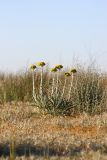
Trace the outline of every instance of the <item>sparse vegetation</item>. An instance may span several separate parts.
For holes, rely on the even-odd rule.
[[[86,159],[93,157],[97,159],[97,156],[104,157],[106,160],[107,152],[107,133],[106,135],[107,129],[107,113],[104,113],[101,115],[90,116],[84,113],[77,117],[65,116],[41,115],[38,109],[28,103],[23,103],[14,103],[2,105],[0,107],[0,156],[4,157],[5,156],[10,157],[9,149],[11,152],[11,158],[16,157],[17,160],[22,158],[27,159],[29,156],[32,159],[45,159],[47,156],[47,159],[60,159],[62,156],[62,159],[79,159],[80,157]]]
[[[0,153],[1,159],[41,159],[39,160],[46,159],[63,159],[67,160],[86,159],[97,159],[97,157],[101,157],[98,159],[106,159],[107,147],[106,141],[107,137],[106,135],[107,129],[107,106],[107,101],[106,103],[107,95],[107,90],[106,85],[107,79],[107,75],[99,72],[93,68],[84,69],[80,67],[72,68],[69,70],[65,70],[62,65],[58,65],[51,69],[47,69],[44,62],[40,62],[38,67],[35,65],[31,65],[31,71],[20,72],[16,74],[10,74],[0,73]]]
[[[0,100],[1,104],[8,102],[16,101],[29,102],[35,101],[35,107],[39,107],[44,112],[50,113],[55,115],[59,114],[64,115],[71,115],[80,114],[84,112],[88,113],[89,114],[98,114],[104,112],[106,109],[106,101],[107,97],[106,90],[106,82],[107,76],[100,73],[99,74],[97,70],[88,68],[87,70],[82,69],[80,68],[68,70],[68,71],[64,70],[62,65],[57,65],[53,68],[51,69],[47,69],[47,70],[44,68],[46,64],[44,62],[40,62],[39,65],[40,69],[39,67],[38,69],[36,65],[32,65],[31,68],[32,72],[28,71],[20,73],[14,74],[7,74],[1,73],[0,76]],[[33,84],[33,89],[32,86],[32,82]]]

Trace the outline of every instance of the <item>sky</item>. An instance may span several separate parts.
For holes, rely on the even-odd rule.
[[[54,64],[62,63],[65,67],[72,66],[78,62],[86,64],[89,63],[90,59],[94,59],[99,66],[104,70],[107,70],[107,22],[107,0],[0,0],[0,71],[16,71],[29,66],[29,65],[38,61],[44,61],[50,65],[50,66],[54,66]]]

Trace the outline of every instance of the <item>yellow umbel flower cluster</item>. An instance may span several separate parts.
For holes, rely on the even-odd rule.
[[[32,64],[30,67],[30,69],[34,71],[37,67],[35,66],[37,65]]]
[[[59,70],[60,70],[64,67],[63,66],[59,64],[54,67]]]
[[[78,71],[74,68],[69,71],[72,73],[76,73]]]
[[[65,72],[65,76],[68,77],[72,76],[71,75],[69,72]]]
[[[51,72],[57,72],[57,68],[53,68],[52,67]]]
[[[52,67],[51,72],[57,72],[57,71],[62,69],[63,67],[63,65],[59,64],[57,65],[53,68]],[[72,73],[73,73],[73,74],[77,72],[78,71],[74,68],[73,68],[69,71],[71,72],[66,72],[64,73],[66,77],[70,77]],[[43,67],[47,64],[45,62],[41,61],[42,62],[38,62],[37,64],[39,67]],[[30,67],[30,69],[34,71],[37,67],[35,66],[37,65],[32,64]]]
[[[44,67],[46,65],[45,62],[39,62],[36,64],[40,67]]]

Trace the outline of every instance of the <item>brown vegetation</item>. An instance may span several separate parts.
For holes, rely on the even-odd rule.
[[[69,77],[71,76],[64,77],[65,73],[64,69],[58,76],[55,71],[50,74],[49,69],[44,70],[42,75],[38,69],[34,74],[34,78],[35,86],[36,87],[32,88],[32,74],[28,71],[20,73],[14,74],[8,74],[0,73],[0,156],[2,160],[6,158],[10,160],[21,159],[36,159],[41,160],[45,159],[62,160],[87,160],[85,159],[92,160],[106,160],[107,152],[107,87],[106,89],[107,81],[107,75],[101,73],[94,69],[88,68],[87,70],[77,67],[77,72],[75,76]],[[33,99],[32,89],[34,89],[36,95],[38,100],[37,105]],[[58,96],[53,97],[54,89]],[[40,91],[42,98],[38,96]],[[56,79],[55,80],[53,74],[56,74]]]
[[[1,149],[4,144],[8,146],[10,145],[13,140],[15,143],[15,147],[18,151],[18,147],[24,146],[26,148],[25,146],[29,145],[31,149],[31,155],[33,151],[33,157],[36,160],[35,156],[39,156],[41,151],[41,155],[45,157],[46,155],[50,157],[52,156],[54,160],[56,155],[61,157],[65,156],[69,158],[72,157],[72,158],[79,155],[85,157],[87,152],[87,157],[88,159],[88,154],[94,156],[93,152],[94,153],[103,156],[106,154],[107,150],[107,114],[103,112],[103,115],[97,115],[92,117],[87,115],[85,113],[79,116],[75,117],[62,116],[42,115],[41,114],[38,109],[28,103],[24,104],[22,103],[14,104],[10,104],[1,105],[0,108],[0,143]],[[33,150],[32,152],[32,146],[33,148],[34,146]],[[24,156],[23,154],[21,155]],[[23,148],[22,151],[23,152]]]

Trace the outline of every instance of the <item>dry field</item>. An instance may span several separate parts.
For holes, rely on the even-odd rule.
[[[36,107],[31,104],[27,103],[9,103],[0,106],[0,154],[1,160],[6,159],[11,160],[13,158],[9,158],[9,153],[12,148],[15,154],[16,159],[20,160],[21,159],[44,160],[42,159],[65,160],[106,160],[107,158],[107,113],[103,113],[102,115],[96,115],[92,117],[87,115],[85,113],[77,117],[62,116],[42,115]]]
[[[0,160],[107,160],[107,74],[99,72],[99,71],[91,66],[85,69],[80,66],[75,67],[78,69],[72,68],[67,70],[63,69],[63,65],[56,65],[55,68],[50,69],[45,67],[45,62],[39,62],[39,66],[31,65],[31,71],[25,71],[14,74],[8,73],[0,73]]]

